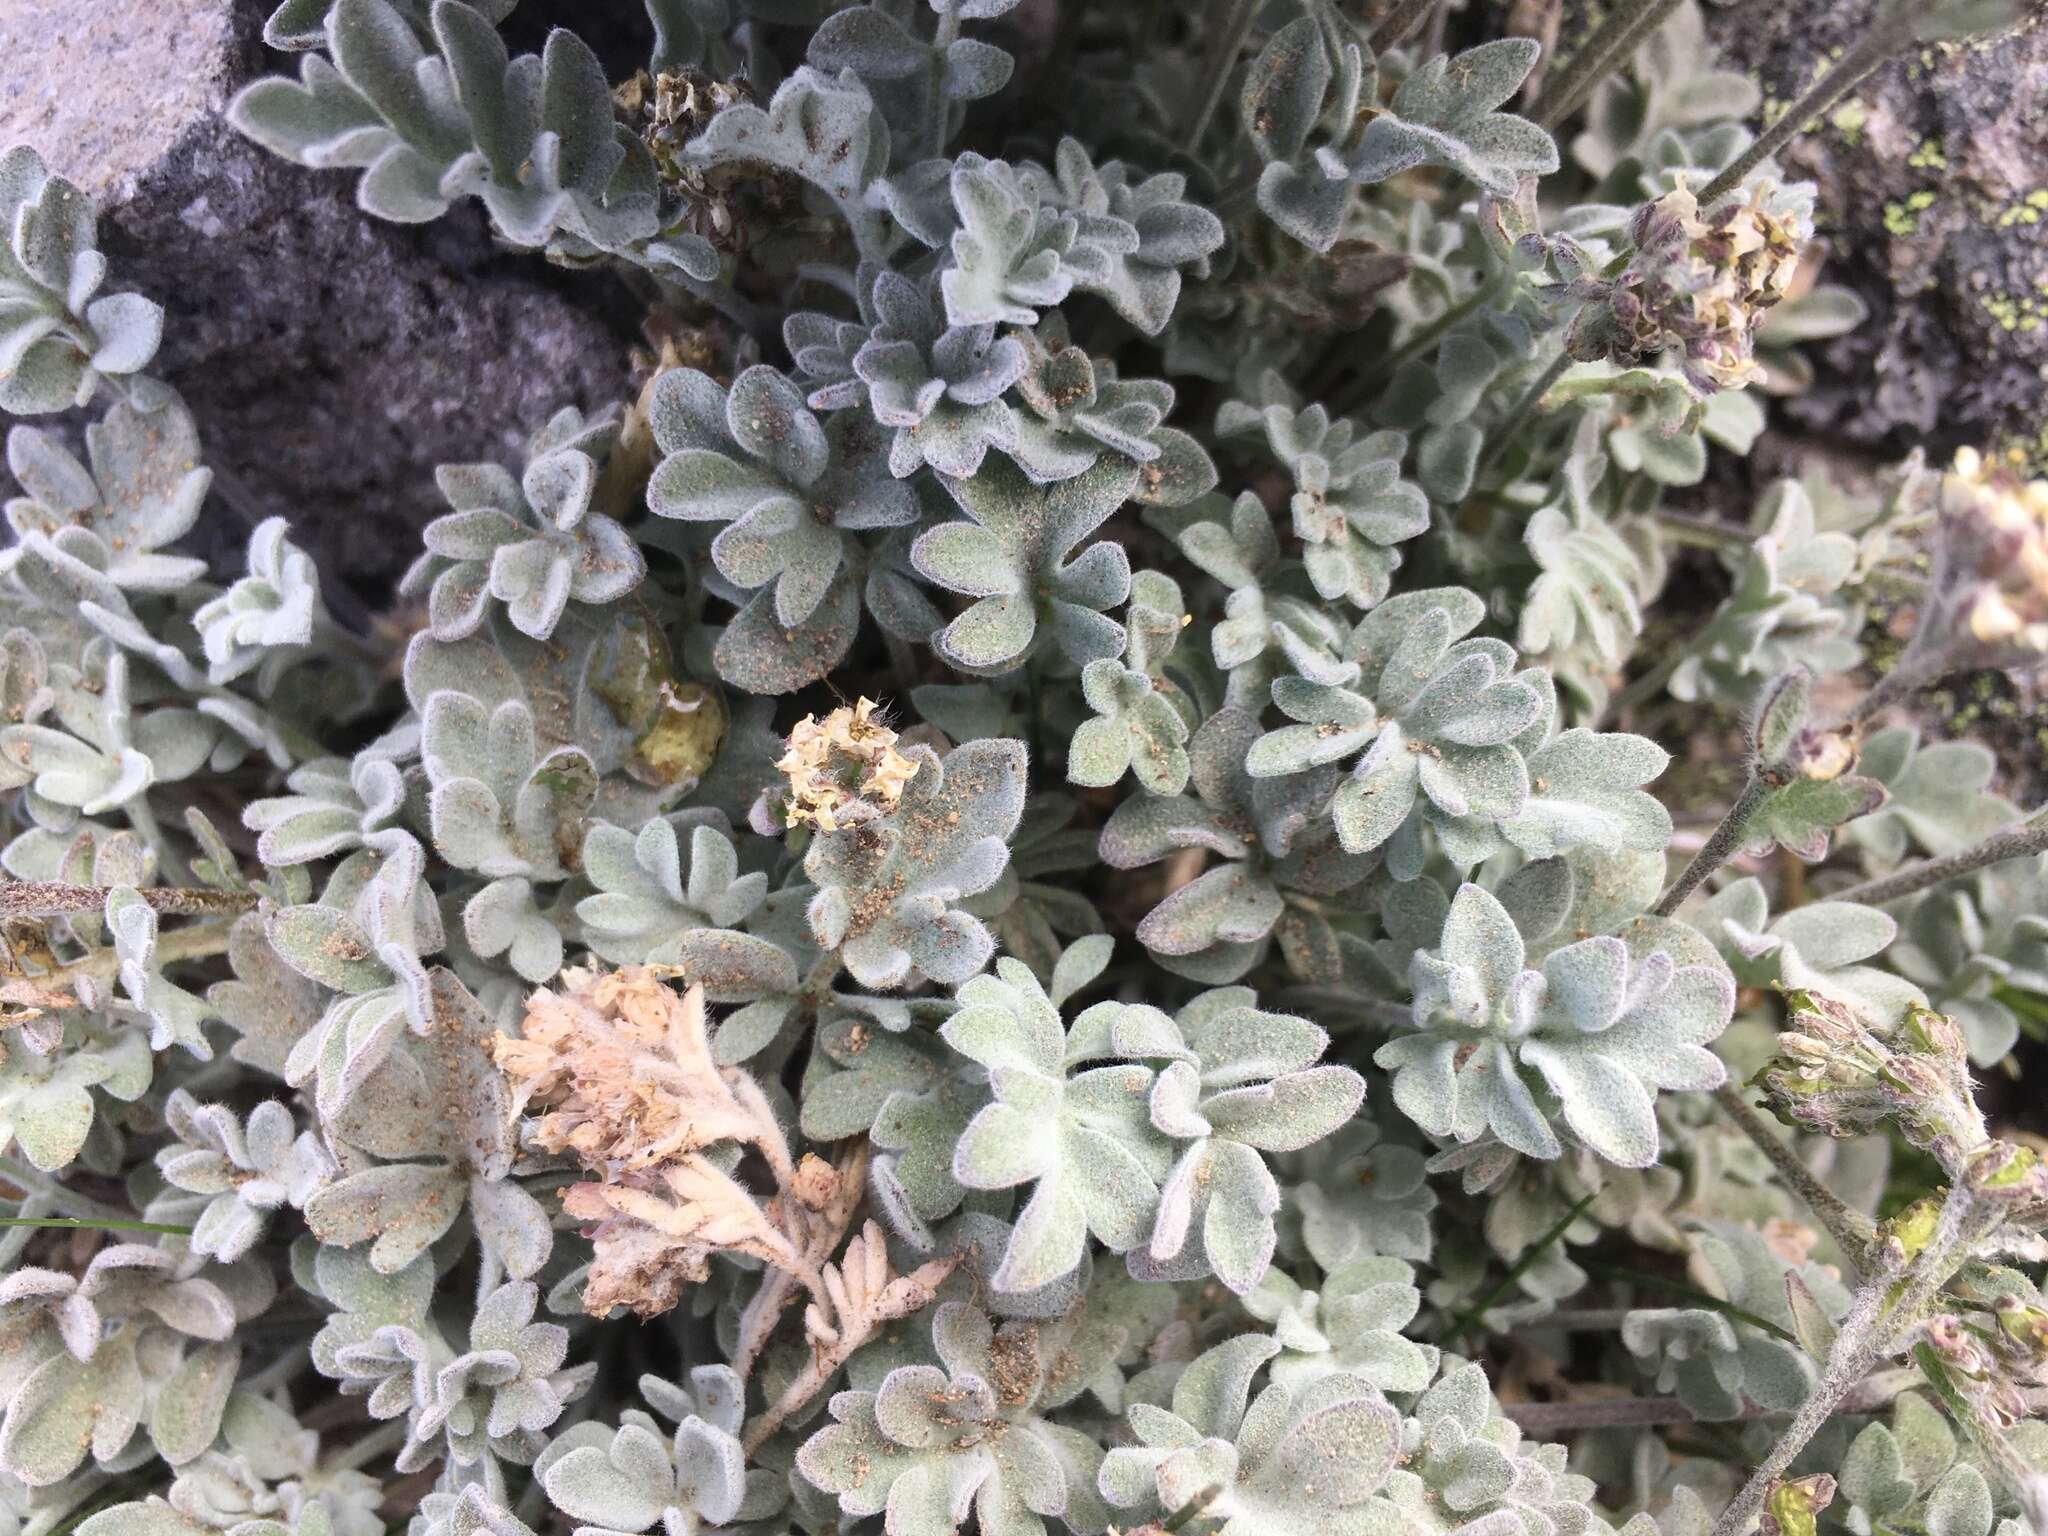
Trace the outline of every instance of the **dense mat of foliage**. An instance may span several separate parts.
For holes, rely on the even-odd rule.
[[[498,31],[514,0],[284,0],[266,34],[301,63],[233,101],[242,131],[305,166],[355,173],[366,216],[421,222],[474,198],[506,244],[618,272],[652,303],[644,387],[620,410],[556,414],[517,464],[455,463],[385,632],[345,632],[283,522],[264,523],[226,588],[174,548],[209,505],[205,448],[176,392],[151,374],[162,311],[109,285],[88,202],[25,148],[0,156],[0,408],[23,418],[87,408],[82,457],[58,421],[15,425],[0,596],[0,917],[0,1532],[7,1536],[530,1536],[530,1532],[1345,1533],[2010,1536],[2048,1511],[2047,1166],[1974,1095],[2048,1019],[2048,823],[1995,793],[1992,753],[1915,723],[1926,684],[2048,658],[2048,492],[1973,454],[1844,488],[1816,472],[1735,511],[1703,487],[1807,375],[1797,347],[1856,323],[1854,300],[1815,282],[1811,196],[1771,156],[1884,60],[2003,23],[1998,4],[1903,0],[1757,138],[1754,88],[1715,66],[1689,2],[1622,0],[1565,61],[1429,3],[649,0],[655,55],[625,81],[568,31],[515,58]]]

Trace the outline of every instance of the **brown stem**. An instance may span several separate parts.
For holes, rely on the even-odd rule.
[[[1396,4],[1375,27],[1367,43],[1376,55],[1402,41],[1437,0],[1397,0]]]
[[[840,1264],[823,1269],[827,1298],[816,1304],[806,1318],[812,1351],[810,1359],[774,1402],[746,1428],[742,1449],[751,1457],[789,1418],[822,1390],[843,1363],[885,1323],[906,1317],[932,1302],[937,1288],[960,1261],[958,1253],[932,1259],[908,1275],[891,1278],[881,1229],[870,1219],[861,1234],[847,1242]]]
[[[1588,1307],[1584,1308],[1561,1308],[1534,1319],[1516,1329],[1516,1334],[1533,1334],[1547,1332],[1612,1332],[1619,1329],[1632,1309],[1624,1307]]]
[[[1618,7],[1563,67],[1555,84],[1543,92],[1535,119],[1544,129],[1553,129],[1581,105],[1613,70],[1628,60],[1636,47],[1667,20],[1680,0],[1640,0]]]
[[[830,1301],[823,1273],[825,1264],[839,1247],[863,1201],[869,1150],[865,1139],[852,1143],[836,1171],[836,1194],[824,1209],[813,1212],[799,1200],[788,1181],[781,1180],[781,1206],[785,1224],[795,1229],[793,1245],[800,1263],[793,1267],[770,1267],[741,1315],[738,1346],[731,1365],[744,1383],[749,1377],[799,1284],[818,1302]]]
[[[1909,28],[1895,25],[1874,27],[1821,78],[1697,195],[1703,209],[1736,188],[1750,172],[1803,131],[1805,124],[1822,116],[1885,63],[1911,37]],[[1901,19],[1909,18],[1915,8],[1902,4],[1896,12]]]
[[[1531,418],[1537,413],[1542,398],[1570,367],[1573,360],[1569,354],[1561,352],[1514,402],[1507,414],[1493,432],[1491,443],[1473,474],[1475,482],[1496,464]]]
[[[1830,900],[1877,906],[1994,864],[2048,851],[2048,811],[2042,811],[2024,823],[1991,836],[1970,847],[1942,857],[1928,859],[1831,895]]]
[[[1212,36],[1203,63],[1203,88],[1195,99],[1195,109],[1182,136],[1185,147],[1190,155],[1198,153],[1201,140],[1225,94],[1234,65],[1248,37],[1258,10],[1257,0],[1229,0],[1229,9],[1222,24]]]
[[[1669,917],[1701,883],[1738,851],[1752,819],[1773,789],[1763,776],[1753,770],[1741,796],[1716,828],[1706,845],[1693,858],[1651,909],[1652,916]]]
[[[1901,659],[1878,683],[1860,698],[1848,713],[1845,724],[1857,724],[1937,679],[1943,669],[1939,662],[1930,660],[1924,655],[1917,657],[1909,654]]]
[[[1698,1416],[1677,1397],[1626,1397],[1502,1404],[1504,1414],[1529,1435],[1548,1439],[1583,1430],[1692,1424]],[[1872,1373],[1842,1399],[1837,1411],[1843,1415],[1876,1412],[1919,1381],[1916,1371],[1887,1370]],[[1785,1411],[1765,1408],[1747,1401],[1735,1416],[1739,1421],[1785,1417]]]
[[[799,996],[816,1001],[822,999],[842,968],[842,963],[837,949],[823,952],[802,979],[798,988]]]
[[[1717,1105],[1764,1155],[1790,1191],[1800,1198],[1832,1236],[1845,1257],[1859,1272],[1866,1267],[1869,1246],[1875,1237],[1875,1227],[1868,1217],[1854,1210],[1822,1184],[1791,1147],[1747,1101],[1733,1083],[1725,1083],[1713,1092]]]
[[[1852,1387],[1861,1379],[1874,1358],[1873,1338],[1880,1287],[1870,1283],[1858,1294],[1835,1339],[1820,1380],[1787,1425],[1775,1445],[1713,1527],[1712,1536],[1743,1536],[1762,1510],[1770,1487],[1785,1471],[1822,1425],[1839,1410]]]
[[[1985,1410],[1978,1399],[1958,1389],[1939,1353],[1924,1341],[1914,1345],[1912,1354],[1931,1390],[1947,1410],[1952,1421],[1962,1428],[2012,1497],[2018,1500],[2032,1471],[2016,1453],[2008,1437],[2006,1426]],[[2030,1401],[2029,1406],[2038,1409],[2038,1405]]]
[[[1690,1424],[1696,1422],[1696,1415],[1677,1397],[1625,1397],[1542,1403],[1502,1403],[1502,1412],[1526,1434],[1547,1439],[1582,1430]]]
[[[208,957],[225,953],[234,921],[218,919],[161,933],[155,946],[154,961],[159,968],[181,961]],[[117,951],[109,945],[78,961],[32,979],[39,985],[50,988],[70,985],[83,978],[106,979],[116,974],[120,964]]]
[[[1716,519],[1691,515],[1659,508],[1652,513],[1652,519],[1658,527],[1679,536],[1677,542],[1692,544],[1696,547],[1720,550],[1735,544],[1748,545],[1757,537],[1752,530]]]
[[[10,881],[0,885],[0,918],[43,918],[102,911],[112,887],[33,881]],[[162,915],[207,916],[231,914],[252,910],[258,903],[257,893],[174,887],[138,890],[145,904]]]
[[[1924,1311],[1968,1256],[1973,1246],[1994,1228],[2001,1213],[1987,1209],[1960,1180],[1948,1192],[1933,1240],[1915,1258],[1900,1283],[1884,1272],[1867,1275],[1835,1337],[1819,1381],[1781,1433],[1779,1439],[1714,1525],[1712,1536],[1742,1536],[1761,1511],[1772,1484],[1783,1475],[1823,1424],[1841,1408],[1854,1388],[1875,1364],[1908,1348]]]

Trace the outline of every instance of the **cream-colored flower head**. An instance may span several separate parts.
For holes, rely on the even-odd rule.
[[[1636,253],[1627,272],[1617,281],[1591,280],[1575,285],[1576,296],[1593,300],[1575,321],[1566,345],[1575,358],[1636,362],[1666,348],[1679,353],[1688,380],[1703,393],[1746,386],[1762,374],[1755,360],[1755,334],[1771,308],[1788,296],[1812,230],[1809,187],[1785,188],[1763,177],[1703,211],[1695,193],[1684,184],[1638,209],[1630,229]]]
[[[894,811],[905,785],[917,772],[918,762],[895,750],[896,734],[874,716],[878,705],[863,696],[853,706],[836,709],[821,719],[808,715],[791,730],[784,756],[775,764],[790,784],[785,823],[791,827],[808,823],[828,832]]]
[[[1718,388],[1742,388],[1761,374],[1754,358],[1754,334],[1769,310],[1788,295],[1811,229],[1798,205],[1782,201],[1774,184],[1764,179],[1749,185],[1746,196],[1722,201],[1703,216],[1692,191],[1682,186],[1653,205],[1658,223],[1678,233],[1671,243],[1667,279],[1691,312],[1667,318],[1686,351],[1689,370],[1696,370]]]

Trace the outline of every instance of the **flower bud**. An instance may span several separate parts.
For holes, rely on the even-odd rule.
[[[1899,1030],[1879,1037],[1840,1001],[1798,989],[1786,995],[1791,1018],[1778,1039],[1776,1055],[1759,1076],[1775,1112],[1788,1123],[1837,1137],[1862,1133],[1890,1118],[1909,1142],[1932,1153],[1953,1176],[1963,1151],[1985,1141],[1983,1121],[1973,1099],[1961,1034],[1951,1020],[1924,1008],[1912,1010]]]
[[[1805,1034],[1837,1044],[1846,1044],[1866,1038],[1867,1034],[1851,1009],[1837,999],[1801,988],[1786,994],[1786,1005],[1792,1011],[1794,1025]]]
[[[1799,777],[1820,782],[1831,782],[1849,771],[1857,762],[1857,748],[1851,735],[1845,731],[1808,728],[1800,732],[1786,758],[1784,766]]]
[[[1836,1480],[1825,1472],[1799,1478],[1778,1480],[1768,1491],[1760,1521],[1761,1536],[1815,1536],[1818,1514],[1832,1503],[1836,1489]]]
[[[1938,1064],[1922,1056],[1901,1053],[1888,1058],[1879,1071],[1880,1079],[1910,1103],[1915,1100],[1935,1098],[1943,1093],[1948,1085],[1947,1077]]]
[[[1931,1196],[1912,1203],[1878,1226],[1878,1241],[1895,1268],[1902,1267],[1916,1257],[1932,1242],[1938,1229],[1943,1199]]]
[[[2001,1334],[2013,1353],[2035,1365],[2048,1363],[2048,1312],[2017,1295],[2008,1293],[1998,1297],[1993,1304],[1993,1313]]]
[[[1757,1078],[1772,1109],[1785,1123],[1838,1138],[1862,1133],[1890,1113],[1895,1099],[1877,1077],[1888,1056],[1882,1046],[1840,1002],[1804,990],[1786,996],[1791,1015],[1786,1029],[1778,1037],[1776,1053]]]
[[[1901,1036],[1908,1048],[1922,1055],[1937,1057],[1949,1062],[1960,1064],[1963,1060],[1966,1048],[1961,1032],[1952,1019],[1929,1008],[1914,1004],[1908,1006],[1901,1028]]]
[[[2015,1205],[2034,1205],[2048,1200],[2048,1168],[2031,1148],[1993,1139],[1977,1149],[1967,1160],[1966,1174],[1970,1187],[1980,1195]]]
[[[1965,1327],[1954,1315],[1942,1314],[1929,1319],[1922,1329],[1922,1339],[1935,1351],[1945,1368],[1951,1385],[1978,1411],[2002,1426],[2008,1426],[2027,1416],[2027,1405],[2024,1397],[1976,1333]]]

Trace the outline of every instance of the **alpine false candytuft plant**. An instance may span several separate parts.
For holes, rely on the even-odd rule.
[[[1545,58],[1544,10],[1404,1],[647,0],[647,66],[620,79],[570,30],[516,54],[513,0],[284,0],[264,32],[299,68],[242,89],[228,120],[308,171],[351,170],[364,216],[424,223],[473,198],[504,247],[621,275],[659,350],[602,410],[566,406],[439,469],[417,560],[371,633],[344,627],[285,520],[263,522],[223,584],[179,544],[218,510],[199,423],[153,366],[165,314],[108,271],[88,199],[24,147],[0,158],[0,409],[12,414],[0,620],[0,1536],[618,1536],[1185,1532],[1192,1536],[2010,1536],[2048,1530],[2048,1165],[2009,1093],[2048,1028],[2048,816],[2016,736],[1952,741],[1930,687],[2048,663],[2048,489],[1998,451],[1762,482],[1742,460],[1813,366],[1797,352],[1861,310],[1815,280],[1814,197],[1778,153],[1888,59],[2006,24],[1999,0],[1884,0],[1801,100],[1776,104],[1715,62],[1693,0],[1568,8],[1571,46]]]

